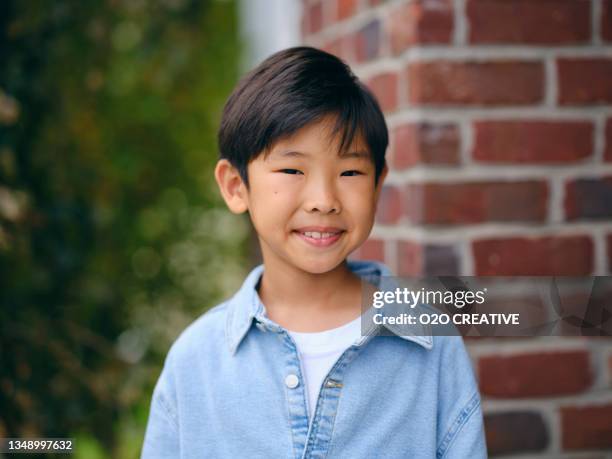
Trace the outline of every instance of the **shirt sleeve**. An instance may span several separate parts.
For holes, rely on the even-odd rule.
[[[436,459],[457,459],[461,458],[486,459],[487,453],[480,395],[471,362],[461,336],[441,337],[444,341],[444,347],[441,358],[439,397],[440,402],[439,413],[439,438]]]
[[[169,359],[168,359],[157,382],[152,396],[149,415],[142,450],[141,459],[172,458],[178,458],[180,455],[179,428],[176,406],[176,399],[174,395],[174,387],[171,376]]]

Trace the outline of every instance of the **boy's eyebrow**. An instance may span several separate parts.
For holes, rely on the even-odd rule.
[[[347,152],[339,156],[342,158],[360,158],[369,159],[370,155],[367,151],[360,150],[354,151]],[[289,157],[306,157],[311,156],[307,153],[298,151],[289,150],[291,151],[284,151],[277,156],[284,158]]]

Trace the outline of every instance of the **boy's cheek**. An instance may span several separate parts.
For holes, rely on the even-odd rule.
[[[372,190],[362,189],[364,190],[354,190],[345,197],[345,203],[355,210],[361,214],[375,213],[377,205],[377,197]]]

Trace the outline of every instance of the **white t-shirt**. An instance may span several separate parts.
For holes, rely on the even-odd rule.
[[[361,315],[354,320],[339,327],[319,332],[301,332],[287,331],[296,342],[302,365],[302,369],[308,396],[308,409],[309,417],[311,421],[315,410],[320,388],[324,379],[343,352],[361,336]]]

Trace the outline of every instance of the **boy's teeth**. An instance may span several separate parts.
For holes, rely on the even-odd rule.
[[[315,238],[315,239],[326,238],[330,237],[336,233],[324,232],[305,232],[302,234],[304,234],[308,237]]]

